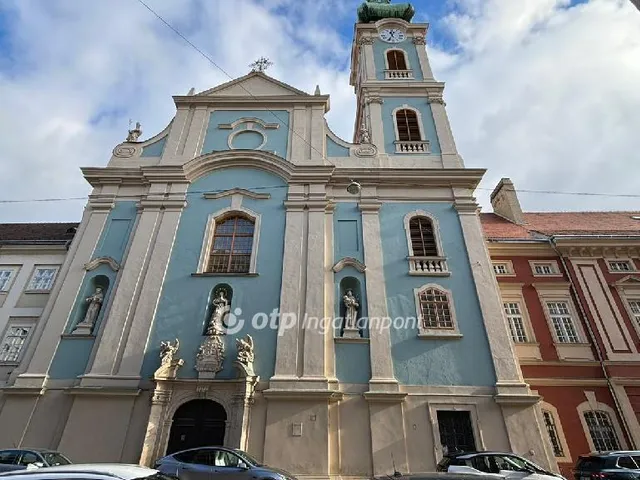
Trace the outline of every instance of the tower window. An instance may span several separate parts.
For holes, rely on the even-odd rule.
[[[413,256],[432,257],[438,257],[438,252],[432,223],[430,219],[425,217],[415,217],[410,220],[409,225],[411,241],[413,252]]]
[[[389,50],[386,55],[387,56],[388,68],[390,70],[407,70],[407,65],[404,52],[400,50]]]
[[[417,115],[415,111],[407,109],[403,109],[396,112],[396,121],[398,132],[398,141],[422,141]]]
[[[214,235],[207,271],[213,273],[249,273],[250,269],[254,232],[254,222],[243,216],[238,215],[228,217],[216,225]]]
[[[431,329],[453,329],[454,325],[450,309],[449,299],[446,293],[436,288],[427,288],[421,292],[419,297],[421,314],[422,328],[426,330]]]

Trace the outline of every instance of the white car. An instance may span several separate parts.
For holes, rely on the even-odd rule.
[[[23,480],[176,480],[175,477],[165,475],[156,470],[137,465],[117,464],[70,464],[70,465],[47,467],[48,468],[13,471],[4,473],[0,473],[0,479]]]
[[[567,480],[559,474],[548,471],[528,460],[512,453],[492,452],[466,452],[468,453],[449,454],[444,457],[437,466],[437,472],[462,473],[485,475],[492,475],[497,478],[512,480]]]

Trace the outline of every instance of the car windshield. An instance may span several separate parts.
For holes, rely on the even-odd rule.
[[[42,452],[42,457],[43,455],[44,460],[48,466],[53,466],[66,465],[71,464],[70,460],[61,454],[57,452]]]
[[[518,469],[527,470],[532,470],[538,473],[548,473],[548,472],[532,462],[528,460],[518,457],[510,456],[506,458],[515,465],[516,465]]]
[[[257,466],[262,465],[258,461],[249,455],[245,452],[241,450],[234,449],[234,453],[235,453],[242,458],[242,459],[251,464]]]

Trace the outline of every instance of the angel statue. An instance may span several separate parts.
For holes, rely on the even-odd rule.
[[[174,357],[179,348],[179,341],[177,338],[174,345],[169,341],[162,341],[160,345],[160,350],[161,364],[154,374],[154,379],[173,379],[176,377],[178,368],[184,364],[184,359],[175,359]]]
[[[160,346],[160,350],[161,364],[163,365],[172,363],[174,354],[178,351],[179,347],[179,341],[177,338],[174,345],[169,341],[162,341]]]
[[[220,290],[212,302],[213,306],[213,311],[207,328],[206,335],[210,336],[217,335],[224,335],[223,319],[229,309],[229,302],[225,295],[225,290]]]
[[[251,336],[247,335],[244,340],[240,338],[236,339],[237,353],[237,359],[235,363],[236,365],[246,377],[251,377],[255,376],[253,364],[255,358],[254,349],[254,342]]]

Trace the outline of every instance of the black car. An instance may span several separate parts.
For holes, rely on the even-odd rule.
[[[577,461],[574,471],[574,480],[635,480],[640,479],[640,451],[611,451],[613,452],[595,453],[580,456]]]
[[[0,473],[3,472],[33,468],[47,467],[71,464],[70,460],[60,453],[55,451],[43,449],[7,449],[5,450],[0,450]]]

